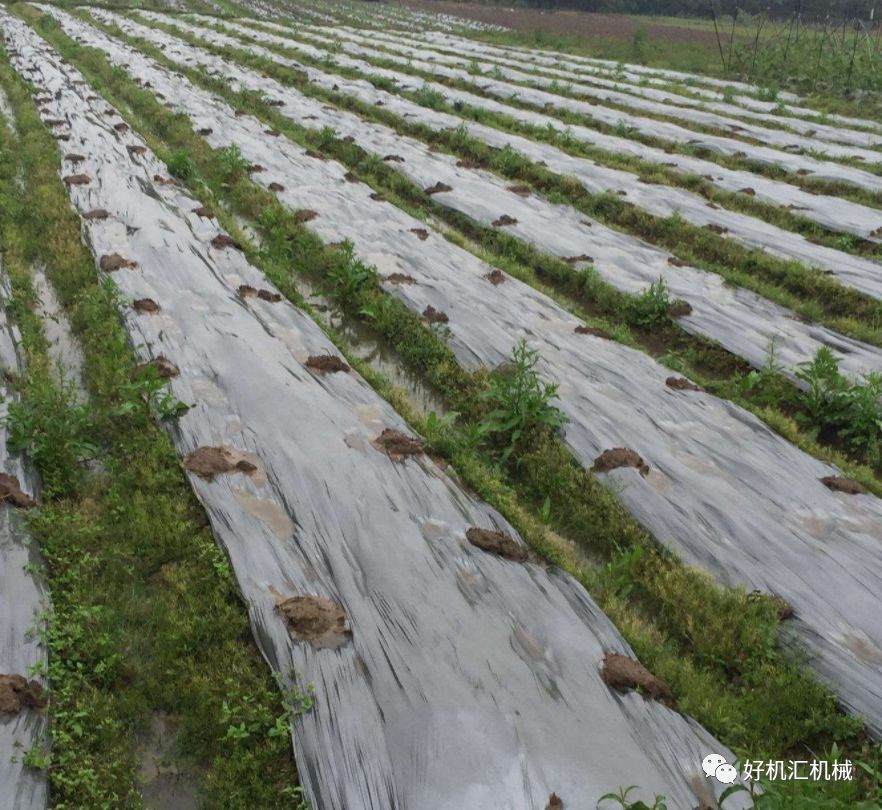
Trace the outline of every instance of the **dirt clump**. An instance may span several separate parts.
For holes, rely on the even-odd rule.
[[[382,158],[383,161],[388,162],[401,162],[401,163],[405,162],[405,159],[399,155],[395,154],[388,154]]]
[[[518,543],[508,535],[498,531],[471,527],[466,532],[466,538],[470,544],[484,551],[513,561],[522,562],[526,561],[528,557],[528,549],[522,544]]]
[[[59,126],[66,124],[66,119],[49,118],[45,118],[43,122],[46,126],[52,127]]]
[[[440,181],[429,187],[424,190],[427,195],[432,195],[438,193],[447,192],[452,191],[452,187]]]
[[[477,162],[465,159],[460,159],[462,160],[457,161],[456,166],[460,168],[469,169],[476,169],[480,166]]]
[[[563,802],[559,796],[554,792],[550,796],[547,804],[545,810],[562,810],[564,806]]]
[[[264,129],[264,134],[274,137],[278,137],[280,135],[280,131],[279,131],[275,129],[266,129],[265,131]]]
[[[227,234],[219,234],[211,240],[211,245],[215,248],[219,249],[234,248],[241,251],[243,246]]]
[[[258,173],[266,171],[265,167],[259,164],[251,164],[248,168],[248,173]]]
[[[309,641],[316,649],[334,649],[348,642],[352,634],[345,611],[336,603],[324,597],[310,595],[291,597],[276,604],[276,610],[284,617],[288,631],[292,638],[299,641]]]
[[[215,215],[212,210],[204,206],[200,206],[191,210],[193,214],[194,212],[197,216],[207,218],[215,218]]]
[[[825,476],[819,480],[830,490],[836,492],[842,492],[846,494],[865,494],[867,491],[865,487],[857,481],[850,478],[835,476]]]
[[[518,220],[506,214],[504,214],[492,222],[493,227],[498,227],[518,224]]]
[[[565,257],[561,257],[564,262],[568,264],[573,265],[580,262],[584,262],[593,263],[594,261],[593,257],[589,255],[584,254]]]
[[[360,182],[359,178],[351,171],[347,171],[344,175],[344,181],[351,183],[355,183]]]
[[[110,217],[110,213],[104,209],[93,209],[82,214],[81,218],[88,221],[99,220],[103,220]]]
[[[298,211],[294,214],[294,218],[297,223],[305,223],[316,219],[319,215],[316,211],[309,209],[303,209]]]
[[[161,355],[147,362],[139,364],[135,367],[136,376],[142,374],[151,368],[155,370],[158,376],[162,379],[169,379],[179,376],[180,371],[176,365],[162,355]]]
[[[154,174],[153,181],[158,184],[164,186],[177,186],[178,182],[174,178],[166,177],[158,174]]]
[[[54,136],[57,140],[66,142],[70,140],[71,136],[67,133],[55,133]]]
[[[744,187],[746,188],[739,189],[738,193],[740,193],[751,196],[755,196],[756,193],[754,189],[750,187]]]
[[[521,184],[507,186],[506,190],[519,196],[525,198],[530,196],[531,190],[529,186]]]
[[[139,145],[127,145],[127,150],[130,155],[142,155],[146,153],[146,147]]]
[[[285,187],[281,184],[277,182],[271,182],[268,186],[268,190],[272,192],[281,192],[285,190]]]
[[[674,319],[688,315],[692,313],[693,308],[687,301],[678,300],[671,303],[666,312],[670,318]]]
[[[24,708],[42,709],[47,705],[47,697],[42,686],[35,680],[28,681],[24,676],[16,674],[0,674],[0,714],[16,714]]]
[[[391,274],[385,278],[385,281],[392,284],[399,285],[411,285],[416,283],[416,281],[411,275],[396,272]]]
[[[153,314],[159,312],[161,309],[160,305],[152,299],[148,298],[143,298],[134,300],[132,306],[135,311],[139,313]]]
[[[498,269],[494,269],[489,273],[485,274],[483,277],[495,286],[497,286],[505,282],[507,279],[506,275]]]
[[[422,242],[428,239],[430,234],[426,229],[420,228],[413,228],[409,231],[415,234]]]
[[[114,272],[121,269],[131,269],[137,267],[137,262],[125,258],[115,253],[101,256],[99,263],[99,268],[104,272]]]
[[[710,223],[705,226],[705,229],[710,231],[718,235],[722,235],[728,233],[728,229],[724,227],[714,223]]]
[[[197,130],[197,134],[202,137],[213,134],[213,129],[208,127],[204,127]]]
[[[86,185],[91,183],[91,178],[85,174],[75,174],[66,176],[63,178],[63,182],[68,186],[73,186]]]
[[[185,456],[183,460],[183,465],[186,470],[208,481],[212,481],[216,475],[239,472],[250,473],[257,469],[256,465],[244,459],[235,460],[234,454],[225,447],[203,446]]]
[[[284,105],[284,102],[281,100],[270,100],[266,103],[270,106],[276,107],[280,107]]]
[[[590,335],[607,339],[611,339],[610,333],[603,329],[598,327],[593,327],[584,325],[580,325],[574,328],[574,334],[585,335]]]
[[[113,128],[116,132],[121,133],[126,132],[129,128],[127,124],[123,123],[118,123],[113,126]],[[111,114],[113,113],[108,113]]]
[[[693,391],[700,392],[704,390],[701,387],[683,377],[671,376],[666,379],[666,385],[672,389],[682,391]]]
[[[430,323],[448,323],[449,319],[446,313],[437,310],[429,304],[422,313],[423,317]]]
[[[374,441],[375,446],[385,451],[393,460],[401,460],[407,457],[423,454],[423,442],[418,438],[404,433],[396,429],[386,428]]]
[[[684,261],[673,256],[668,258],[667,263],[674,267],[683,267],[688,264]]]
[[[69,153],[65,155],[64,160],[76,163],[80,162],[85,161],[86,157],[84,155],[77,153]]]
[[[26,509],[32,508],[37,505],[36,500],[22,491],[17,477],[6,473],[0,473],[0,504],[10,504],[16,507]]]
[[[804,169],[798,169],[796,172],[797,175],[804,176],[810,175],[812,173],[810,170]]]
[[[347,372],[351,369],[344,361],[335,355],[327,354],[323,355],[312,355],[307,358],[306,367],[322,373],[328,373]]]
[[[597,473],[604,473],[622,467],[635,467],[644,478],[649,472],[649,467],[638,453],[629,448],[612,448],[604,451],[594,461],[590,471]]]
[[[617,691],[624,692],[634,689],[639,689],[644,695],[669,707],[673,707],[674,703],[673,693],[667,683],[649,672],[639,661],[618,653],[609,653],[604,656],[601,676],[606,684]]]

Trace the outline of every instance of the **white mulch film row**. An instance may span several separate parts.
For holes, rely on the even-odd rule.
[[[871,191],[882,191],[882,177],[864,169],[787,150],[789,144],[803,148],[812,145],[817,152],[826,152],[826,156],[845,156],[846,151],[854,153],[856,149],[814,141],[779,130],[771,130],[762,138],[776,147],[758,145],[735,138],[698,132],[677,124],[622,111],[578,99],[569,98],[534,87],[519,85],[486,75],[475,77],[465,69],[442,65],[439,61],[376,50],[368,37],[362,37],[363,43],[372,51],[372,55],[399,64],[407,70],[411,67],[431,72],[435,75],[477,83],[485,93],[506,101],[513,99],[539,109],[545,109],[546,105],[589,117],[608,126],[626,126],[640,134],[675,143],[707,148],[709,152],[725,156],[739,156],[764,164],[826,180],[847,183]],[[864,152],[867,163],[878,162],[880,153],[870,150],[859,150]],[[351,45],[344,40],[343,47],[347,52],[354,52]],[[529,74],[524,74],[527,80],[536,80]],[[669,113],[677,108],[664,107]],[[311,26],[300,26],[305,30],[312,30]]]
[[[428,305],[449,315],[449,344],[465,368],[494,367],[507,359],[514,344],[523,338],[540,353],[542,376],[560,383],[560,407],[569,418],[564,440],[588,467],[602,451],[614,447],[634,448],[651,467],[645,478],[634,469],[618,469],[606,475],[628,509],[660,540],[692,564],[703,566],[722,581],[772,592],[786,599],[796,611],[786,631],[803,646],[814,669],[836,689],[845,706],[864,715],[877,734],[882,728],[882,699],[878,677],[882,632],[878,620],[882,599],[873,585],[882,573],[882,502],[869,495],[848,496],[828,490],[818,479],[838,473],[835,468],[796,449],[743,409],[704,393],[673,391],[665,382],[670,372],[642,353],[598,337],[573,334],[580,322],[544,295],[512,278],[495,287],[485,277],[492,268],[432,231],[424,241],[412,231],[426,226],[390,204],[372,200],[370,187],[347,181],[344,166],[307,155],[300,147],[272,135],[194,84],[161,68],[135,50],[52,10],[65,29],[102,49],[114,64],[123,66],[191,120],[195,128],[211,128],[207,141],[214,147],[238,146],[247,159],[266,167],[252,176],[259,184],[282,183],[278,198],[291,209],[309,208],[320,215],[308,224],[327,243],[350,239],[358,255],[386,275],[397,272],[412,275],[416,284],[384,286],[412,310],[422,313]],[[94,11],[101,19],[126,22],[108,11]],[[175,41],[163,33],[168,54]]]
[[[45,684],[44,676],[35,672],[36,668],[45,669],[47,654],[40,635],[43,612],[49,608],[48,598],[38,574],[41,560],[25,526],[25,513],[18,507],[5,503],[0,505],[0,675],[16,675]],[[0,810],[40,810],[46,806],[48,791],[46,771],[25,766],[24,757],[27,751],[44,752],[47,744],[47,721],[45,713],[33,707],[24,707],[15,714],[0,713]],[[6,446],[9,431],[5,421],[9,404],[17,396],[7,381],[23,371],[19,354],[20,332],[11,322],[5,305],[0,307],[0,472],[17,477],[22,492],[36,498],[39,490],[38,478],[30,464],[18,454],[11,453]],[[11,288],[0,261],[0,302],[9,302]]]
[[[496,527],[518,537],[500,515],[468,493],[427,457],[396,462],[372,444],[385,428],[407,429],[393,410],[354,372],[320,376],[303,365],[309,356],[336,352],[317,325],[289,303],[238,297],[239,284],[275,291],[238,250],[213,247],[217,224],[192,212],[200,203],[177,186],[162,183],[168,169],[149,152],[131,155],[127,147],[144,145],[131,130],[117,131],[121,118],[23,22],[0,15],[15,70],[52,99],[41,110],[45,118],[64,119],[62,151],[85,155],[83,162],[62,161],[60,174],[85,173],[92,182],[70,188],[76,210],[106,209],[109,219],[84,221],[83,235],[96,258],[116,253],[138,264],[112,275],[125,300],[150,297],[163,308],[154,316],[123,309],[124,325],[142,358],[165,356],[181,370],[171,383],[174,395],[193,406],[170,432],[182,456],[201,446],[227,446],[257,466],[255,471],[191,481],[230,560],[250,610],[255,637],[284,684],[315,684],[315,707],[298,722],[293,747],[313,808],[466,807],[544,807],[553,790],[579,810],[594,808],[601,794],[640,779],[643,800],[665,793],[674,808],[691,808],[712,789],[701,773],[701,758],[722,746],[693,721],[653,701],[609,690],[599,675],[605,651],[631,651],[580,585],[561,571],[503,560],[470,546],[463,535],[469,526]],[[248,154],[263,153],[306,195],[328,198],[329,189],[346,186],[343,168],[310,159],[297,147],[269,140],[261,123],[195,91],[185,94],[189,113],[225,136],[212,138],[215,145],[237,141]],[[293,641],[275,607],[278,599],[316,593],[344,606],[352,629],[352,640],[333,650]],[[155,89],[186,93],[186,83],[171,76]]]
[[[402,137],[388,127],[367,122],[352,113],[336,110],[249,69],[239,67],[163,32],[117,16],[114,21],[127,31],[161,46],[166,57],[178,63],[202,66],[232,82],[234,86],[268,94],[283,104],[279,109],[304,126],[316,129],[331,127],[342,137],[347,137],[379,158],[395,158],[394,166],[422,189],[442,183],[451,190],[433,194],[433,198],[489,227],[503,214],[518,220],[502,229],[546,253],[567,258],[590,256],[599,275],[620,290],[634,294],[664,276],[672,294],[690,303],[693,311],[679,320],[685,330],[711,338],[759,368],[769,363],[770,345],[774,345],[774,358],[791,376],[798,363],[809,361],[823,345],[833,349],[847,372],[856,376],[882,367],[882,349],[798,320],[793,313],[745,289],[727,284],[719,275],[670,264],[670,254],[594,221],[570,206],[554,205],[536,194],[526,198],[509,190],[511,185],[489,172],[460,167],[454,156],[432,152],[423,142]],[[238,40],[182,21],[178,25],[210,42],[237,45]],[[316,79],[326,85],[347,80],[326,75]],[[268,58],[284,59],[268,50],[252,47]],[[423,107],[409,105],[419,114]],[[873,290],[882,294],[882,283]]]
[[[816,195],[791,184],[744,171],[727,169],[709,160],[666,152],[624,137],[606,135],[588,127],[568,125],[546,114],[518,108],[499,101],[418,78],[408,73],[406,63],[400,72],[378,67],[366,61],[335,52],[332,56],[335,64],[360,71],[365,75],[393,79],[402,90],[415,90],[425,86],[441,94],[451,103],[458,102],[511,117],[522,123],[563,133],[590,145],[673,168],[685,173],[698,175],[727,192],[753,191],[757,198],[789,209],[829,229],[853,234],[872,241],[882,241],[882,210],[827,195]],[[577,176],[591,190],[615,190],[638,195],[635,200],[652,213],[665,216],[677,211],[699,225],[703,217],[724,217],[707,201],[682,189],[655,186],[642,182],[632,173],[603,166],[586,159],[576,158],[546,144],[510,135],[470,121],[464,124],[473,135],[490,143],[510,143],[532,159],[546,160],[551,168]],[[308,42],[289,27],[262,20],[263,26],[272,28],[284,36],[276,39],[260,29],[245,27],[237,29],[266,42],[291,47],[315,58],[327,53],[322,44],[332,45],[337,40],[329,34],[310,33]],[[739,228],[736,220],[726,224],[738,238],[749,239],[751,233],[763,230],[765,224]],[[370,48],[349,42],[343,48],[369,57],[375,54]],[[801,254],[808,257],[815,250],[819,264],[829,257],[822,248],[812,245]],[[419,117],[427,122],[436,119],[429,107]],[[837,259],[830,264],[837,266],[841,260]],[[701,212],[702,207],[716,213]],[[237,26],[250,22],[243,19]]]
[[[510,58],[504,50],[465,38],[448,36],[443,39],[419,40],[399,34],[376,32],[371,35],[376,44],[389,47],[402,46],[411,50],[416,44],[420,56],[445,64],[470,68],[474,65],[482,74],[498,70],[500,74],[519,83],[528,82],[547,89],[566,88],[570,93],[583,94],[623,104],[639,110],[682,118],[687,123],[699,123],[731,130],[735,136],[767,140],[768,129],[744,124],[740,119],[769,122],[785,129],[775,129],[779,141],[789,144],[793,141],[786,136],[787,129],[813,140],[877,149],[882,145],[882,133],[857,130],[745,109],[735,104],[691,98],[675,92],[625,84],[607,78],[586,76],[573,71],[550,67],[525,73],[522,60]],[[882,162],[882,153],[862,149],[855,153],[872,162]],[[344,33],[364,33],[349,27],[340,27]],[[818,144],[812,143],[807,148],[816,149]],[[713,112],[731,117],[725,119]]]

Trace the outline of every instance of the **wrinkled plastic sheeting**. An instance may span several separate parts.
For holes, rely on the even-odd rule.
[[[590,117],[609,126],[626,126],[643,135],[706,149],[710,152],[726,156],[741,156],[759,163],[781,167],[790,172],[805,174],[821,179],[847,183],[872,191],[882,191],[882,177],[859,168],[786,151],[787,144],[781,144],[779,148],[766,147],[728,137],[694,131],[664,120],[649,118],[577,99],[572,99],[532,87],[516,85],[485,75],[476,78],[466,70],[444,66],[436,61],[394,55],[384,51],[376,55],[387,60],[449,78],[479,83],[483,91],[504,100],[515,100],[543,110],[547,105]],[[841,148],[836,145],[813,142],[815,151],[825,151],[831,155]],[[782,130],[768,130],[770,134],[763,139],[774,143],[780,142]],[[810,143],[800,144],[799,136],[789,135],[789,143],[806,149]],[[878,160],[878,154],[868,151],[867,160]],[[669,112],[677,108],[664,108]]]
[[[45,668],[47,655],[38,633],[48,601],[43,584],[36,572],[42,562],[26,528],[24,514],[15,506],[0,504],[0,674],[17,674],[30,679],[35,678],[45,685],[41,675],[34,674],[37,668]],[[26,766],[23,761],[25,753],[32,749],[43,750],[48,743],[48,724],[44,712],[24,707],[18,714],[0,714],[0,810],[43,810],[48,804],[48,782],[46,772]],[[16,397],[5,375],[17,376],[22,370],[18,349],[20,338],[19,330],[11,323],[6,306],[0,306],[0,471],[17,477],[22,490],[33,497],[38,495],[38,481],[35,473],[20,455],[11,453],[7,448],[8,428],[4,422],[9,402]],[[11,289],[0,259],[0,301],[9,302]]]
[[[820,347],[831,347],[845,372],[855,377],[882,368],[882,350],[816,325],[802,323],[793,313],[745,289],[728,284],[719,275],[670,264],[670,254],[587,218],[572,206],[552,205],[540,196],[523,197],[509,190],[506,182],[491,173],[459,167],[454,156],[431,152],[423,142],[400,136],[393,130],[328,106],[255,71],[235,65],[163,32],[133,23],[132,32],[159,45],[168,59],[181,64],[197,64],[234,85],[275,99],[278,111],[304,126],[319,129],[331,126],[340,137],[349,137],[369,153],[382,157],[398,157],[395,168],[423,189],[440,182],[451,189],[434,194],[432,199],[465,214],[488,227],[504,214],[517,220],[503,230],[551,255],[567,258],[590,256],[598,275],[623,292],[639,293],[664,276],[672,295],[689,303],[693,311],[677,320],[685,330],[710,338],[759,368],[768,364],[771,344],[775,361],[795,380],[794,369],[801,363],[811,361]],[[206,40],[227,44],[236,41],[211,30],[199,34]],[[135,57],[134,53],[117,51],[116,64],[125,64]],[[144,70],[141,77],[154,85],[162,78]],[[88,28],[74,25],[69,29],[88,39]],[[272,58],[272,51],[254,49],[262,55]],[[197,27],[183,24],[189,31],[198,32]]]
[[[646,478],[631,467],[606,474],[624,504],[656,537],[690,564],[702,565],[724,583],[760,589],[783,597],[796,611],[789,630],[802,645],[814,670],[833,687],[846,707],[865,716],[874,734],[882,736],[882,623],[882,595],[876,586],[882,575],[882,501],[870,495],[846,495],[828,490],[819,479],[842,473],[794,447],[745,410],[703,392],[676,391],[665,385],[671,372],[642,353],[601,337],[573,334],[580,322],[543,294],[512,278],[495,287],[485,278],[491,267],[427,228],[425,241],[412,231],[426,226],[389,203],[373,201],[371,187],[347,180],[344,166],[309,156],[303,148],[266,132],[264,125],[170,72],[153,87],[198,127],[213,130],[205,139],[214,149],[236,145],[247,159],[266,167],[253,177],[258,184],[282,183],[279,200],[293,210],[311,209],[318,214],[308,225],[326,244],[351,239],[358,257],[376,266],[383,276],[404,272],[417,282],[406,286],[385,282],[385,288],[416,313],[430,305],[449,316],[449,345],[465,368],[493,368],[509,359],[512,346],[523,338],[539,353],[542,377],[559,382],[559,406],[569,419],[563,438],[587,467],[605,449],[630,446],[651,468]]]
[[[199,204],[178,187],[158,182],[168,171],[150,152],[130,157],[126,146],[144,146],[135,133],[113,129],[120,119],[102,100],[88,101],[90,90],[26,25],[1,15],[16,70],[51,98],[44,115],[66,120],[70,147],[87,156],[76,169],[93,180],[69,191],[79,212],[102,207],[112,216],[84,224],[84,235],[97,257],[115,252],[138,264],[113,275],[125,300],[150,297],[162,307],[155,316],[123,311],[125,326],[140,355],[168,357],[181,371],[170,383],[175,396],[193,405],[170,432],[181,455],[205,445],[226,445],[243,453],[258,468],[250,473],[191,480],[244,593],[258,643],[285,685],[315,683],[315,707],[298,721],[294,737],[298,766],[313,808],[527,808],[541,810],[554,790],[577,810],[593,809],[602,793],[639,780],[643,800],[664,793],[671,807],[690,809],[712,788],[701,772],[701,758],[722,747],[692,720],[635,694],[615,694],[603,682],[599,670],[605,650],[631,651],[578,583],[564,573],[533,563],[513,564],[468,545],[463,534],[471,524],[516,533],[499,514],[457,485],[456,479],[426,457],[395,462],[372,443],[385,427],[407,430],[400,418],[355,372],[316,376],[303,366],[309,355],[336,354],[334,346],[313,322],[289,303],[237,297],[241,283],[275,291],[238,251],[212,248],[217,226],[191,211]],[[319,649],[292,639],[274,605],[293,594],[318,594],[343,605],[354,634],[338,649]],[[332,166],[321,182],[326,187],[343,181]]]
[[[205,29],[198,31],[201,37],[216,44],[244,46],[254,53],[287,66],[304,70],[311,83],[355,97],[368,104],[382,103],[387,109],[404,117],[417,118],[420,123],[438,131],[465,126],[471,135],[496,148],[511,147],[559,174],[578,178],[590,193],[616,192],[639,207],[657,216],[667,217],[677,213],[700,228],[711,224],[725,229],[727,237],[786,259],[791,259],[829,272],[845,285],[877,298],[882,298],[882,265],[871,260],[815,244],[798,234],[767,223],[757,218],[708,204],[707,200],[684,189],[667,187],[645,182],[629,172],[600,166],[587,159],[571,156],[553,146],[508,133],[449,114],[423,107],[400,96],[380,90],[365,80],[353,80],[307,67],[265,48]],[[332,108],[305,100],[297,104],[300,125],[310,125],[333,116]],[[224,22],[223,26],[232,32],[278,44],[287,44],[287,40],[234,23]],[[354,131],[337,131],[360,139],[369,132],[390,131],[386,128],[362,121]],[[866,209],[870,223],[882,222],[882,211]],[[654,265],[651,281],[671,270],[666,261],[661,269]],[[570,256],[587,252],[571,249],[567,253],[563,247],[549,252]],[[177,20],[177,26],[193,32],[200,29]],[[353,114],[341,113],[336,118],[352,122]],[[309,103],[321,111],[309,110],[315,119],[306,119]],[[406,161],[398,170],[409,172],[413,167]],[[395,143],[414,143],[408,139],[395,137]],[[543,230],[544,239],[550,239],[552,234]],[[436,200],[443,202],[447,197],[438,194]],[[383,154],[396,151],[390,147]],[[768,335],[762,344],[767,347]]]
[[[533,126],[567,132],[573,137],[604,150],[621,153],[700,176],[710,183],[730,192],[742,192],[749,187],[757,198],[792,210],[830,230],[847,232],[871,240],[882,240],[882,216],[879,209],[831,196],[809,193],[796,186],[745,171],[728,169],[708,160],[664,151],[627,138],[604,134],[584,126],[562,124],[560,120],[544,114],[507,105],[502,102],[456,89],[335,53],[335,63],[373,75],[393,79],[401,89],[415,90],[425,85],[444,96],[452,103],[457,102],[503,114]],[[530,157],[540,150],[555,156],[554,166],[568,167],[584,182],[590,177],[601,189],[633,190],[646,209],[663,216],[679,209],[686,217],[695,216],[700,225],[700,206],[710,211],[709,203],[683,189],[643,183],[631,173],[595,164],[588,160],[572,156],[542,142],[531,142],[524,138],[466,120],[465,124],[471,134],[487,141],[489,133],[496,133],[490,144],[510,142]],[[327,52],[292,38],[297,34],[283,26],[264,20],[263,24],[287,36],[277,44],[286,44],[312,56],[322,57]],[[733,234],[748,241],[752,230],[760,231],[762,226],[732,227]],[[810,255],[812,246],[819,257],[817,261],[827,267],[828,255],[825,248],[813,245],[800,253]],[[427,123],[443,114],[425,107],[418,116]],[[371,54],[370,42],[365,48],[353,43],[342,46],[354,53]],[[257,29],[248,29],[248,35],[270,42],[269,35]],[[329,35],[310,34],[311,39],[329,43],[333,41]],[[322,74],[308,67],[303,67],[313,80]],[[878,264],[870,262],[873,277],[878,275]],[[780,240],[782,244],[793,245],[794,236]],[[334,83],[345,89],[347,83],[338,79]],[[706,213],[709,218],[724,215],[720,213]],[[399,98],[387,93],[381,97]],[[665,195],[669,195],[671,202],[665,203]]]
[[[741,119],[778,125],[774,132],[772,143],[790,144],[786,129],[813,140],[870,148],[882,146],[882,133],[859,130],[804,120],[783,114],[776,115],[744,108],[736,104],[692,98],[670,90],[658,90],[650,87],[636,86],[598,76],[587,76],[558,66],[542,68],[541,73],[527,72],[522,60],[511,58],[504,49],[460,37],[447,36],[443,39],[415,41],[399,34],[381,32],[371,36],[376,43],[401,46],[421,57],[447,64],[468,67],[474,64],[483,72],[492,72],[498,68],[506,77],[521,82],[530,82],[547,89],[554,89],[561,83],[555,79],[564,79],[567,90],[583,93],[630,106],[638,110],[646,110],[730,130],[735,134],[766,140],[770,131],[766,129],[757,130],[753,125],[745,127]],[[861,150],[858,155],[873,162],[882,161],[882,153]],[[345,33],[361,33],[356,30],[344,28]],[[818,145],[811,143],[803,145],[813,149]],[[737,120],[726,119],[719,116],[734,116]],[[516,68],[506,74],[505,68]],[[614,91],[604,95],[601,90]],[[708,116],[708,112],[721,114]]]

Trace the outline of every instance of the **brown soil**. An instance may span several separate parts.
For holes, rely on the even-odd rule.
[[[77,153],[67,153],[64,159],[71,162],[76,163],[84,161],[86,159],[85,156]]]
[[[722,226],[712,223],[705,225],[706,229],[716,234],[721,235],[728,233],[728,229]]]
[[[412,276],[401,273],[394,273],[388,276],[384,279],[389,283],[397,285],[411,285],[416,283],[416,281]]]
[[[325,355],[312,355],[308,357],[306,364],[307,367],[322,373],[348,372],[350,368],[343,360],[334,355],[327,354]]]
[[[263,133],[273,137],[277,137],[280,135],[280,131],[279,131],[275,129],[266,129]]]
[[[20,484],[16,476],[5,473],[0,473],[0,504],[9,504],[21,508],[31,508],[37,505],[37,502],[31,497],[21,490]]]
[[[93,209],[81,215],[81,218],[88,221],[95,220],[103,220],[108,218],[110,214],[106,209]]]
[[[63,179],[64,183],[69,186],[74,186],[85,185],[91,183],[91,178],[85,174],[66,175]]]
[[[56,133],[54,137],[59,141],[68,142],[71,136],[67,133]]]
[[[574,330],[574,334],[587,335],[591,335],[607,339],[611,339],[611,334],[602,328],[579,325]]]
[[[523,185],[514,185],[506,187],[508,191],[518,195],[525,198],[530,196],[531,190],[529,186]]]
[[[344,175],[344,181],[351,183],[355,183],[360,182],[359,178],[354,174],[350,171],[347,171]]]
[[[66,123],[65,119],[50,118],[46,118],[43,122],[46,126],[53,127],[63,125]]]
[[[158,174],[154,174],[153,179],[154,182],[160,185],[167,186],[177,186],[178,182],[173,178],[165,177]]]
[[[269,106],[278,107],[284,106],[284,102],[281,100],[269,100],[267,103]]]
[[[470,544],[486,552],[511,560],[521,562],[526,561],[528,557],[528,550],[524,545],[518,543],[508,535],[497,531],[472,527],[466,531],[466,538]]]
[[[581,262],[586,262],[593,263],[594,260],[592,256],[586,254],[576,255],[577,256],[562,257],[562,260],[568,264],[572,265]]]
[[[282,299],[282,294],[265,289],[260,289],[257,293],[257,297],[270,303],[279,303]]]
[[[152,299],[148,298],[143,298],[134,300],[132,306],[135,311],[139,313],[144,313],[151,314],[159,312],[161,309],[160,305]]]
[[[448,323],[449,319],[446,313],[439,311],[430,305],[425,308],[422,314],[425,319],[430,323]]]
[[[211,245],[217,249],[234,248],[238,250],[242,250],[242,246],[235,240],[227,234],[219,234],[211,240]]]
[[[751,196],[755,196],[756,193],[754,189],[750,187],[747,187],[740,189],[738,193],[746,194],[747,195]]]
[[[294,216],[295,221],[299,223],[305,223],[316,219],[319,215],[316,211],[308,209],[303,209],[296,212]]]
[[[604,473],[622,467],[635,467],[644,478],[649,473],[649,467],[644,461],[641,456],[631,449],[627,448],[612,448],[604,451],[595,460],[591,468],[591,472]]]
[[[290,636],[296,640],[310,642],[316,649],[335,649],[350,641],[352,634],[345,611],[336,603],[323,597],[309,595],[293,597],[277,603],[276,610],[284,617]]]
[[[471,169],[475,169],[480,168],[480,164],[470,160],[466,159],[461,160],[457,161],[456,166],[460,168]]]
[[[387,428],[374,441],[375,446],[385,451],[393,460],[401,460],[407,457],[423,454],[423,442],[418,438],[406,434],[395,429]]]
[[[674,699],[670,687],[661,679],[653,675],[639,662],[627,656],[616,653],[609,653],[604,656],[601,676],[606,684],[617,691],[625,692],[634,689],[639,689],[645,696],[655,700],[669,707],[673,707]]]
[[[545,810],[563,810],[564,805],[562,800],[560,798],[556,793],[552,793],[546,806]]]
[[[146,147],[139,145],[128,145],[127,150],[130,155],[142,155],[146,153]]]
[[[249,173],[258,173],[263,172],[267,169],[259,164],[251,164],[248,169]]]
[[[685,316],[691,314],[693,310],[692,306],[687,302],[679,300],[672,303],[668,308],[667,313],[669,317],[673,319]]]
[[[385,197],[381,194],[377,192],[374,192],[369,195],[372,200],[377,201],[385,201]]]
[[[236,460],[233,453],[226,448],[222,447],[203,446],[184,457],[183,464],[185,469],[211,482],[216,475],[239,472],[249,473],[254,472],[257,468],[254,464],[244,459]]]
[[[694,391],[699,392],[704,390],[701,387],[682,377],[671,376],[666,379],[666,385],[674,390],[685,391]]]
[[[125,258],[115,253],[114,254],[102,255],[99,261],[99,268],[105,272],[114,272],[121,269],[131,269],[137,267],[137,262]]]
[[[139,364],[135,368],[135,374],[140,374],[151,368],[156,370],[158,376],[162,379],[169,379],[179,376],[180,372],[177,366],[165,357],[161,355],[145,363]]]
[[[281,192],[285,190],[285,187],[281,184],[277,182],[271,182],[268,186],[268,190],[272,192]]]
[[[489,273],[483,276],[486,280],[490,281],[495,287],[505,282],[507,278],[503,272],[498,269],[494,269]]]
[[[409,231],[415,234],[420,240],[424,241],[428,239],[430,234],[426,229],[420,228],[413,228]]]
[[[200,217],[211,218],[215,218],[214,213],[208,208],[204,206],[200,206],[191,210]]]
[[[686,262],[675,257],[669,257],[667,261],[668,264],[675,267],[681,267],[688,266]]]
[[[213,134],[213,129],[207,127],[205,128],[201,128],[197,130],[197,134],[201,136],[205,136]]]
[[[129,128],[127,124],[123,123],[118,123],[113,126],[114,131],[121,133],[127,131]]]
[[[825,486],[832,491],[842,492],[848,494],[865,494],[867,491],[865,487],[857,481],[849,478],[833,476],[827,476],[819,479]]]
[[[390,154],[383,157],[383,161],[388,162],[402,162],[400,163],[406,162],[404,158],[396,154]]]
[[[446,192],[452,191],[452,187],[439,181],[432,186],[425,189],[425,193],[429,195]]]
[[[505,214],[504,214],[492,222],[493,227],[499,227],[503,226],[514,225],[518,223],[517,219]]]
[[[0,674],[0,714],[16,714],[22,709],[28,707],[37,709],[44,708],[47,703],[47,698],[41,685],[35,680],[28,681],[25,677],[17,674]]]

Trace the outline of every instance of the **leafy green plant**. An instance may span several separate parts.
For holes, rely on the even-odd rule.
[[[223,171],[227,176],[234,176],[246,172],[251,164],[243,155],[241,151],[237,145],[234,144],[216,151]]]
[[[443,93],[431,87],[427,84],[423,84],[420,88],[413,92],[412,97],[414,101],[423,106],[437,110],[443,109],[446,103],[446,99]]]
[[[182,150],[178,150],[171,155],[167,162],[167,166],[171,175],[187,182],[195,180],[198,176],[198,171],[195,162],[189,154]]]
[[[637,789],[637,785],[632,785],[625,788],[621,788],[617,793],[608,793],[600,797],[598,801],[598,806],[605,801],[612,801],[617,802],[622,810],[667,810],[667,804],[664,796],[656,795],[652,805],[648,805],[641,800],[630,801],[628,797],[631,792]]]
[[[340,248],[336,260],[327,275],[327,280],[335,296],[345,303],[351,302],[365,288],[376,284],[378,277],[376,271],[355,257],[352,243],[346,242]]]
[[[642,292],[629,300],[627,316],[631,324],[643,327],[650,327],[668,321],[668,311],[673,302],[670,296],[668,285],[664,278],[660,277],[658,281],[653,283]]]
[[[506,444],[499,461],[505,463],[519,442],[528,432],[542,429],[552,430],[564,424],[567,419],[560,410],[551,404],[557,395],[558,385],[551,383],[543,383],[535,369],[539,358],[538,352],[529,348],[524,339],[513,348],[511,360],[503,371],[497,371],[491,378],[489,388],[483,395],[493,408],[480,422],[483,435],[500,437]]]

